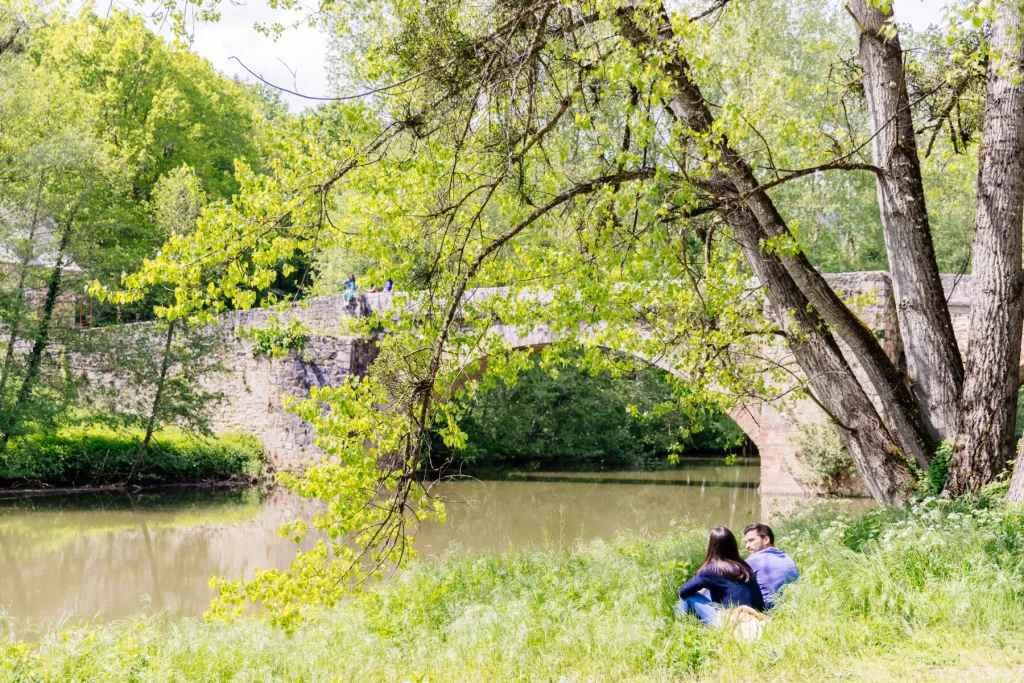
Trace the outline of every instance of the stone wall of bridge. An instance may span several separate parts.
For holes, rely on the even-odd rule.
[[[211,426],[216,431],[240,431],[255,434],[262,439],[267,453],[269,470],[300,470],[304,462],[320,456],[310,425],[284,409],[284,400],[289,397],[304,398],[309,396],[311,387],[339,385],[348,376],[362,376],[378,354],[376,340],[352,336],[346,332],[345,320],[370,313],[368,306],[385,307],[390,305],[389,295],[367,295],[348,302],[341,296],[312,299],[292,311],[276,312],[258,309],[223,314],[217,325],[220,329],[222,361],[225,371],[203,379],[208,388],[222,395],[223,399],[215,408]],[[302,350],[281,358],[253,354],[253,342],[241,333],[246,328],[264,328],[272,315],[283,321],[297,316],[310,330],[309,339]]]
[[[223,399],[215,410],[212,426],[215,431],[240,431],[256,434],[263,440],[270,470],[298,470],[306,460],[320,455],[314,444],[313,430],[309,424],[284,409],[282,400],[287,397],[308,398],[311,386],[329,386],[341,384],[346,376],[362,376],[376,355],[376,341],[367,339],[312,334],[302,353],[275,359],[264,356],[253,357],[251,342],[235,334],[232,345],[227,346],[224,352],[228,371],[205,379],[208,387],[222,394]]]
[[[299,469],[304,461],[319,457],[309,426],[282,408],[284,397],[308,397],[310,387],[337,384],[347,375],[363,375],[376,356],[376,340],[352,337],[347,331],[346,319],[392,308],[392,294],[362,294],[347,302],[342,295],[312,299],[300,306],[276,315],[282,320],[297,316],[313,333],[304,351],[281,359],[253,356],[251,342],[238,333],[241,327],[264,327],[272,313],[263,309],[224,314],[219,324],[225,342],[223,354],[228,371],[207,381],[226,397],[214,416],[215,430],[242,430],[262,436],[272,469]],[[758,447],[761,458],[761,487],[763,495],[806,495],[817,490],[802,460],[797,440],[801,426],[824,420],[824,416],[811,400],[803,399],[777,405],[755,404],[737,407],[730,415]],[[903,350],[896,318],[896,303],[888,276],[884,271],[827,275],[835,290],[849,301],[892,359],[898,363]],[[962,348],[966,342],[969,313],[968,280],[943,276],[955,329]],[[512,326],[497,325],[495,329],[512,348],[538,348],[557,341],[545,325],[523,332]],[[784,347],[765,348],[766,355],[783,364],[792,361]],[[858,365],[844,347],[844,351],[864,386],[869,386]],[[849,482],[848,493],[857,494],[861,488],[855,477]],[[489,291],[480,290],[477,296],[487,296]],[[671,371],[664,361],[657,363]]]

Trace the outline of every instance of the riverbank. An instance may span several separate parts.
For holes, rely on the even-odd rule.
[[[123,493],[127,495],[146,495],[176,490],[203,491],[242,491],[259,489],[261,480],[258,476],[253,476],[246,474],[227,474],[202,480],[165,483],[153,483],[131,484],[118,483],[69,487],[47,487],[29,482],[21,483],[9,488],[0,488],[0,501],[59,497],[63,496],[114,493]]]
[[[119,486],[126,480],[135,460],[142,433],[136,430],[116,430],[100,424],[61,428],[57,432],[31,434],[14,440],[0,463],[0,489],[14,493],[50,489],[75,490],[94,490]],[[242,482],[252,485],[260,475],[264,454],[261,443],[253,436],[237,433],[228,433],[206,436],[193,434],[174,429],[156,431],[141,464],[135,484],[143,486],[178,484],[202,484]]]
[[[0,680],[161,680],[559,681],[739,681],[834,680],[981,681],[1020,680],[1024,670],[1024,514],[984,498],[975,507],[929,499],[905,510],[879,509],[854,518],[827,509],[778,526],[779,544],[794,556],[804,576],[784,597],[762,641],[752,645],[671,615],[675,589],[700,563],[706,532],[690,528],[651,538],[623,537],[615,541],[491,554],[455,555],[422,563],[402,578],[314,616],[289,635],[251,620],[207,624],[197,619],[143,618],[48,632],[35,644],[18,644],[18,627],[6,624],[0,664]]]

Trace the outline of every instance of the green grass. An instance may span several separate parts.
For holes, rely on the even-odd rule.
[[[633,681],[1024,680],[1024,512],[984,501],[976,507],[928,499],[912,508],[875,510],[856,518],[822,510],[779,527],[779,544],[793,554],[804,576],[786,592],[761,642],[739,642],[726,633],[672,616],[675,588],[699,565],[706,532],[690,529],[654,539],[626,538],[563,549],[517,550],[499,556],[459,554],[419,565],[404,576],[334,608],[323,610],[289,635],[252,620],[210,624],[165,616],[50,631],[34,644],[20,643],[8,624],[7,645],[0,654],[0,679],[16,681]]]
[[[100,425],[65,427],[53,433],[34,433],[13,441],[4,458],[0,458],[0,486],[20,486],[36,484],[48,486],[80,486],[108,484],[123,481],[130,470],[143,433],[129,430],[116,430]],[[264,450],[258,439],[249,435],[230,433],[213,436],[200,436],[174,429],[167,429],[156,432],[142,463],[138,479],[143,484],[194,482],[237,475],[252,477],[259,476]]]

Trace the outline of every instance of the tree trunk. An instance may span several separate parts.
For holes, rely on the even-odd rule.
[[[8,32],[0,37],[0,57],[14,47],[19,36],[25,31],[27,27],[24,21],[16,19],[14,26],[8,30]]]
[[[842,354],[832,335],[825,330],[820,317],[810,305],[777,256],[763,250],[764,234],[756,217],[747,207],[738,203],[728,210],[725,217],[758,279],[765,287],[775,318],[786,331],[790,341],[789,346],[807,379],[812,397],[838,424],[843,441],[853,458],[872,496],[881,501],[897,503],[904,501],[913,482],[913,478],[895,440],[882,421]]]
[[[810,263],[803,252],[783,247],[780,251],[780,260],[796,284],[830,327],[847,344],[865,372],[879,399],[885,419],[905,456],[925,469],[930,463],[933,447],[917,411],[917,407],[901,373],[888,357],[871,330],[846,306],[822,275]],[[749,195],[747,202],[768,237],[795,241],[771,199],[760,189],[746,161],[733,154],[730,158],[732,166],[729,175],[740,191]]]
[[[32,392],[37,382],[44,353],[49,343],[52,318],[59,294],[62,277],[64,254],[68,247],[74,218],[72,216],[62,232],[55,263],[48,280],[46,297],[40,313],[40,321],[35,340],[29,355],[25,376],[19,389],[17,397],[9,412],[0,436],[0,456],[4,453],[13,432],[16,428],[26,405],[30,400]]]
[[[14,363],[15,348],[20,330],[21,319],[24,314],[25,300],[25,283],[29,267],[27,258],[21,265],[16,292],[16,305],[18,309],[17,318],[11,322],[11,327],[8,338],[3,367],[0,373],[0,402],[2,402],[6,388]],[[30,243],[34,235],[34,225],[29,237]]]
[[[788,244],[778,251],[779,258],[790,277],[806,298],[849,347],[867,374],[878,395],[885,419],[903,455],[925,468],[930,461],[932,446],[918,415],[916,406],[900,372],[886,355],[872,332],[841,300],[821,274],[814,269],[801,251],[788,248]],[[718,155],[717,165],[723,170],[758,220],[766,237],[784,239],[796,243],[769,196],[763,191],[749,166],[720,135],[713,144]],[[713,136],[713,118],[698,88],[691,78],[687,60],[674,51],[669,58],[656,60],[674,83],[677,94],[669,104],[676,115],[698,134]],[[661,8],[660,20],[651,24],[660,27],[657,38],[637,23],[637,19],[649,21],[650,17],[627,12],[621,16],[620,28],[624,37],[643,55],[657,50],[657,43],[670,41],[673,36],[667,16]]]
[[[128,476],[125,481],[125,485],[132,483],[138,475],[144,456],[148,449],[156,425],[157,417],[164,391],[167,376],[171,362],[171,351],[176,321],[169,321],[161,362],[160,371],[157,382],[154,397],[148,417],[145,435],[136,452],[136,456]]]
[[[1024,58],[1021,12],[1018,2],[998,2],[990,43],[991,53],[979,166],[972,267],[970,329],[962,412],[947,485],[952,495],[962,495],[991,481],[1002,471],[1013,454],[1022,328],[1022,285],[1022,218],[1024,214],[1024,85],[1021,81]]]
[[[41,217],[40,195],[45,178],[45,172],[40,177],[40,187],[36,199],[27,239],[27,249],[23,252],[19,265],[18,281],[15,292],[17,313],[17,317],[12,321],[3,367],[0,373],[0,409],[2,408],[6,387],[14,364],[14,349],[20,330],[20,325],[26,309],[25,294],[25,285],[33,255],[33,245],[39,221]],[[0,416],[6,412],[1,409]]]
[[[3,367],[0,373],[0,404],[2,404],[3,397],[14,361],[14,348],[17,342],[20,329],[20,320],[12,321],[10,332],[8,338]],[[0,411],[1,414],[6,411]]]
[[[1015,503],[1024,503],[1024,459],[1018,453],[1007,496],[1008,501]]]
[[[956,431],[964,373],[934,252],[899,37],[888,39],[880,32],[893,15],[867,0],[855,0],[848,6],[860,30],[859,59],[865,74],[863,84],[872,123],[872,148],[875,165],[881,170],[876,176],[876,188],[896,305],[896,312],[915,400],[929,438],[934,442],[952,438]]]

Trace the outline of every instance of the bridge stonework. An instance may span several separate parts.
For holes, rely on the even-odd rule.
[[[307,397],[311,387],[338,384],[348,375],[363,375],[376,356],[376,341],[345,334],[346,319],[392,308],[392,294],[362,294],[347,302],[342,295],[312,299],[290,311],[275,313],[282,320],[297,316],[312,332],[304,350],[281,359],[252,355],[252,342],[238,333],[241,328],[262,328],[273,313],[262,309],[224,314],[219,324],[224,336],[224,361],[228,371],[207,379],[210,388],[224,394],[213,418],[213,429],[251,432],[263,438],[271,470],[296,470],[309,460],[319,457],[309,425],[283,409],[285,397]],[[811,400],[801,399],[780,405],[762,404],[738,406],[730,415],[757,446],[761,457],[761,496],[806,496],[819,491],[802,460],[797,438],[803,426],[822,421],[825,417]],[[829,282],[852,306],[893,360],[899,363],[902,346],[896,318],[896,305],[887,272],[862,272],[827,275]],[[942,276],[958,342],[965,351],[969,313],[969,278]],[[544,324],[524,334],[513,326],[495,327],[511,348],[538,348],[557,341]],[[846,347],[842,349],[874,401],[874,394],[859,366]],[[780,362],[788,361],[788,352],[780,346],[765,350]],[[854,476],[848,484],[846,494],[858,495],[863,489]],[[657,363],[672,372],[664,362]]]

